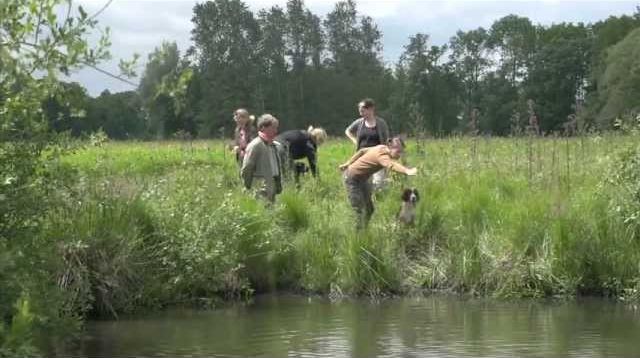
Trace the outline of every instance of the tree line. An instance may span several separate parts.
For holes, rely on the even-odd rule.
[[[178,137],[217,138],[231,133],[233,126],[231,115],[234,109],[244,107],[257,114],[268,112],[281,119],[284,128],[305,128],[310,124],[324,127],[330,133],[339,135],[356,115],[356,102],[365,97],[375,98],[380,116],[387,120],[393,131],[437,136],[458,133],[505,135],[557,133],[573,134],[585,130],[607,130],[613,127],[617,119],[635,114],[640,108],[640,9],[633,14],[609,18],[593,23],[562,23],[545,26],[533,23],[526,17],[510,15],[498,19],[489,27],[456,32],[445,45],[434,45],[426,32],[410,36],[398,61],[391,67],[383,62],[382,33],[373,19],[358,12],[355,0],[340,1],[323,19],[312,13],[301,0],[288,0],[286,7],[274,6],[254,13],[240,0],[216,0],[194,5],[192,21],[191,46],[181,53],[175,42],[163,42],[149,55],[138,89],[112,94],[107,91],[92,99],[80,85],[72,83],[60,87],[61,96],[53,96],[43,104],[52,129],[80,135],[101,129],[110,137],[118,139],[142,138],[147,139]]]

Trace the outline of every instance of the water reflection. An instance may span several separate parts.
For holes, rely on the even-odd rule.
[[[484,300],[461,300],[450,297],[406,298],[373,303],[365,300],[351,300],[332,303],[324,299],[289,296],[268,296],[258,298],[253,305],[239,305],[214,311],[176,310],[148,317],[126,319],[115,322],[93,322],[88,325],[86,337],[75,347],[69,347],[59,356],[90,357],[337,357],[576,357],[640,356],[640,315],[626,306],[603,300],[589,300],[578,302],[499,302]]]

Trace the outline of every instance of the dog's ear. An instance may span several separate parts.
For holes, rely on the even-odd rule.
[[[413,191],[413,192],[415,195],[417,200],[421,199],[420,198],[420,195],[418,190],[414,188]]]
[[[409,201],[411,193],[411,189],[404,189],[401,197],[402,201]]]

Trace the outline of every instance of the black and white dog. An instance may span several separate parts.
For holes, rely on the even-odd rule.
[[[420,198],[418,190],[414,188],[408,188],[403,190],[402,197],[402,205],[397,215],[397,220],[401,223],[407,225],[413,225],[415,221],[417,204]]]

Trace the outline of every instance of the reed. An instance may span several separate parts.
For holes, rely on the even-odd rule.
[[[619,163],[634,163],[635,154],[619,155],[633,146],[634,137],[605,134],[574,138],[542,137],[502,138],[456,137],[422,141],[423,153],[410,146],[405,161],[420,168],[420,176],[410,179],[397,176],[386,190],[376,195],[376,212],[368,230],[357,232],[337,166],[353,151],[349,143],[333,140],[319,149],[320,179],[304,177],[299,189],[289,182],[274,208],[268,208],[241,189],[235,162],[214,142],[196,141],[185,147],[179,142],[145,143],[109,143],[99,148],[88,148],[65,157],[60,165],[77,173],[72,184],[59,195],[63,208],[50,213],[45,237],[62,242],[65,263],[58,276],[66,279],[65,289],[79,311],[100,315],[114,315],[141,307],[183,303],[216,303],[211,297],[247,297],[255,292],[275,290],[298,290],[337,295],[380,295],[432,289],[502,297],[543,297],[561,295],[594,294],[633,297],[640,274],[636,216],[640,204],[633,199],[633,180],[621,174],[634,172]],[[399,195],[402,186],[415,186],[423,193],[415,227],[398,226],[394,219],[400,204]]]

